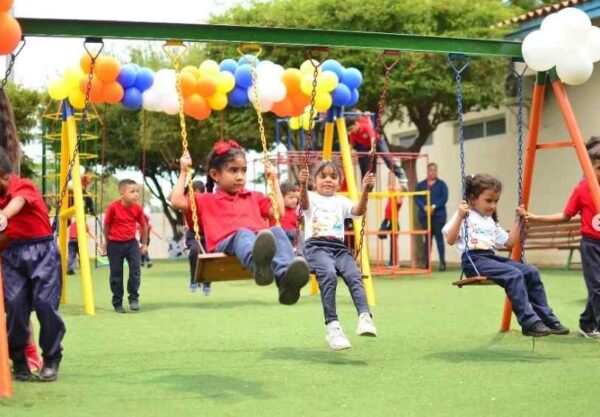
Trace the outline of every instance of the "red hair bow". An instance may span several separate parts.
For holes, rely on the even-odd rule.
[[[220,140],[215,143],[213,147],[213,151],[218,155],[222,155],[228,152],[232,149],[237,149],[241,148],[239,144],[236,141],[232,140]]]

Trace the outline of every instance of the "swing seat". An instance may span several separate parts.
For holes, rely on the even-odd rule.
[[[238,260],[235,256],[225,254],[220,252],[213,253],[199,254],[195,274],[196,282],[217,282],[243,280],[254,279],[252,272],[246,269]]]
[[[452,285],[459,287],[457,288],[462,288],[463,286],[486,285],[496,285],[495,282],[489,279],[485,276],[472,276],[474,277],[469,277],[452,282]]]

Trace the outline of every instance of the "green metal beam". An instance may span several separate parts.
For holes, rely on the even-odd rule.
[[[207,42],[244,43],[252,42],[267,45],[309,46],[322,47],[428,52],[441,53],[461,53],[468,56],[521,57],[521,43],[512,41],[441,37],[390,33],[344,31],[217,25],[100,21],[18,18],[25,36],[76,37],[93,37],[116,39],[157,40],[176,39],[184,41]]]

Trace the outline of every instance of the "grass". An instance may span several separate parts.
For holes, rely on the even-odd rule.
[[[15,397],[0,401],[0,416],[156,416],[420,416],[597,416],[600,410],[596,386],[600,375],[600,344],[574,335],[538,339],[532,352],[532,339],[521,336],[517,328],[506,334],[497,333],[504,294],[496,287],[455,289],[449,285],[458,272],[435,273],[433,277],[376,278],[378,305],[372,311],[381,336],[375,339],[353,337],[357,319],[345,285],[340,281],[338,296],[339,317],[354,346],[350,351],[332,352],[327,347],[319,297],[303,296],[298,305],[287,307],[276,304],[276,287],[257,287],[251,282],[216,283],[210,298],[187,292],[185,263],[160,263],[143,272],[140,313],[114,314],[111,309],[106,269],[97,270],[94,279],[97,308],[96,317],[85,316],[80,306],[80,287],[76,276],[69,285],[70,303],[61,309],[68,329],[58,383],[14,383]],[[551,307],[573,331],[586,298],[580,272],[543,271]]]

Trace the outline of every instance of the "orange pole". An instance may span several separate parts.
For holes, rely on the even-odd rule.
[[[538,73],[533,93],[532,104],[527,142],[526,146],[524,162],[522,188],[522,204],[528,209],[530,199],[536,153],[544,99],[546,74],[545,73]],[[512,304],[507,296],[505,299],[500,332],[506,332],[510,330],[512,315]],[[521,237],[519,236],[513,249],[511,258],[514,260],[520,260],[521,246]]]
[[[7,397],[12,397],[13,394],[12,389],[12,383],[9,366],[9,360],[8,343],[5,311],[3,289],[3,282],[1,270],[1,262],[0,265],[0,398]]]
[[[552,88],[556,99],[568,129],[569,135],[574,146],[578,158],[592,195],[597,212],[600,212],[600,185],[597,180],[593,167],[587,152],[581,132],[579,128],[573,111],[568,99],[565,88],[561,81],[557,78],[552,83]]]

